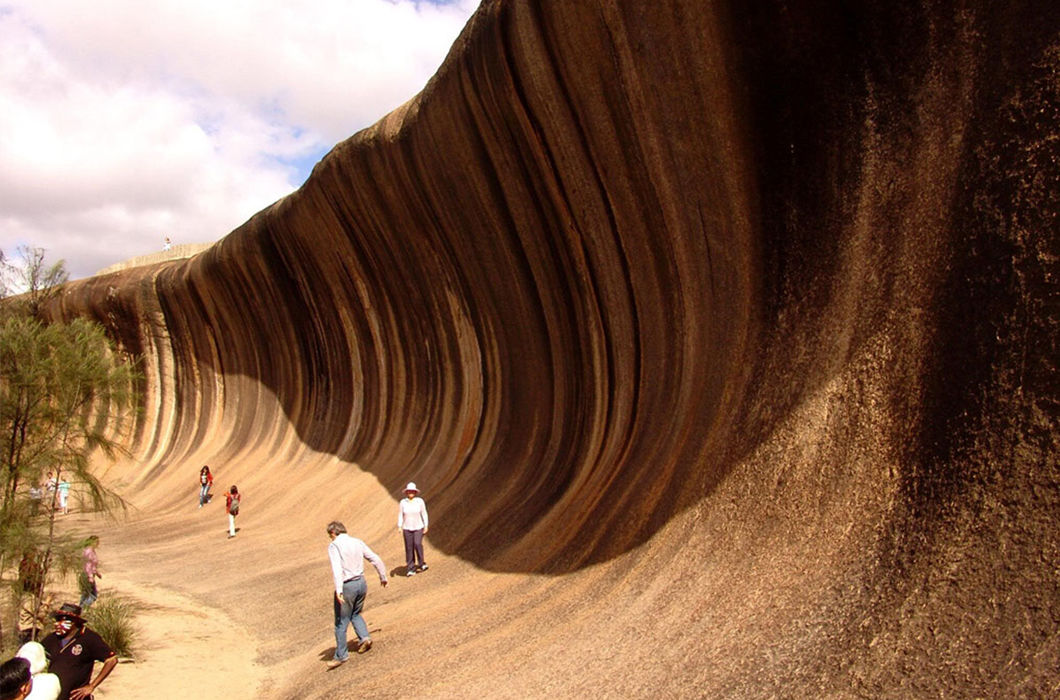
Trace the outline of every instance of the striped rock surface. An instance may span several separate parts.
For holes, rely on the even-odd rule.
[[[1057,692],[1060,647],[1057,329],[1060,151],[1060,5],[1043,2],[734,2],[606,0],[537,3],[486,0],[422,94],[328,153],[302,188],[259,213],[201,255],[73,282],[55,312],[97,317],[144,369],[143,410],[127,431],[131,457],[102,468],[139,509],[110,535],[112,563],[180,590],[247,623],[248,658],[269,670],[259,697],[575,697],[817,697],[1038,696]],[[402,572],[395,502],[410,479],[418,483],[431,511],[427,574],[370,590],[366,612],[377,645],[354,672],[321,673],[332,647],[324,525],[336,517]],[[246,493],[237,548],[223,543],[223,524],[192,512],[197,470],[204,463]]]

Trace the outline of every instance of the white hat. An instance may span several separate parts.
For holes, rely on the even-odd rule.
[[[405,488],[405,491],[408,492],[410,491],[419,493],[418,492],[419,490],[414,482],[409,482]]]
[[[42,645],[35,641],[31,641],[24,644],[19,650],[16,656],[26,660],[30,665],[30,671],[33,676],[45,669],[47,664],[45,655],[45,651]]]

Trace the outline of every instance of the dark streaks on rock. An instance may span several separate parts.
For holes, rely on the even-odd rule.
[[[985,695],[1055,690],[1057,593],[1057,249],[1059,5],[1040,3],[606,1],[533,3],[485,1],[434,78],[415,99],[333,149],[303,186],[191,260],[107,275],[70,285],[60,313],[97,317],[147,368],[145,410],[131,440],[149,478],[207,442],[229,457],[256,447],[294,464],[306,451],[329,453],[371,472],[394,494],[411,478],[432,493],[433,544],[491,570],[563,574],[606,563],[626,572],[643,552],[653,568],[660,637],[685,623],[685,608],[717,626],[741,609],[743,624],[710,649],[730,663],[668,679],[644,665],[631,694],[660,682],[671,688],[710,687],[716,695]],[[696,589],[685,570],[702,566],[715,574]],[[678,634],[671,647],[694,657]],[[665,603],[657,588],[681,591]]]

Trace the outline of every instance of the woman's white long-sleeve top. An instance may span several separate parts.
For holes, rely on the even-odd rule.
[[[428,516],[426,506],[424,500],[418,496],[412,499],[405,498],[401,499],[399,506],[398,527],[405,530],[413,530],[426,529],[428,526]]]

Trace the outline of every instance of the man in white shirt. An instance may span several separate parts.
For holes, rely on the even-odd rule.
[[[364,574],[364,560],[371,562],[378,572],[382,586],[387,587],[388,580],[384,563],[363,541],[349,536],[343,523],[334,520],[326,528],[331,542],[327,548],[332,571],[335,593],[334,605],[336,648],[333,660],[328,663],[328,671],[336,668],[348,660],[347,630],[351,621],[358,638],[357,653],[364,653],[371,648],[372,642],[361,614],[367,590]]]

